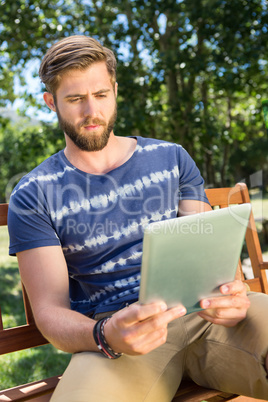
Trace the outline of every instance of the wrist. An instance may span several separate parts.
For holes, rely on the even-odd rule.
[[[122,356],[122,353],[118,353],[113,350],[108,343],[105,337],[104,330],[105,324],[109,321],[111,317],[107,317],[100,319],[95,325],[93,329],[93,336],[96,344],[100,352],[107,358],[112,359],[116,359]]]

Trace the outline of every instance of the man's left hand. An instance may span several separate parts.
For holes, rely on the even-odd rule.
[[[215,324],[222,325],[228,327],[234,326],[245,318],[250,304],[249,298],[247,296],[247,289],[244,283],[239,280],[235,280],[235,281],[225,284],[220,287],[220,291],[225,297],[219,297],[203,299],[200,303],[201,307],[205,310],[198,312],[199,316],[206,320]]]

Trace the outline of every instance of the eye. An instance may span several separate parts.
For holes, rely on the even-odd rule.
[[[79,101],[81,98],[70,98],[69,101],[70,103],[74,103]]]
[[[100,98],[105,98],[108,96],[105,94],[99,94],[95,97]]]

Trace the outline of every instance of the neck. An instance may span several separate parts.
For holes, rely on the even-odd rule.
[[[99,151],[89,152],[80,150],[67,135],[65,135],[66,143],[66,147],[64,151],[65,155],[71,164],[77,168],[87,173],[96,174],[104,174],[120,166],[130,158],[135,150],[136,146],[136,140],[131,138],[121,137],[115,136],[112,131],[106,147]]]

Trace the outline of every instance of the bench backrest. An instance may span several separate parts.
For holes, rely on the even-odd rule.
[[[48,343],[48,341],[44,338],[36,327],[28,298],[25,290],[22,284],[22,290],[24,302],[26,321],[25,325],[4,329],[0,310],[0,354],[4,354],[20,350],[38,346]],[[263,262],[262,254],[253,214],[251,213],[249,224],[246,234],[246,243],[254,274],[254,279],[246,280],[252,290],[263,292],[268,294],[268,284],[265,269],[268,269],[268,262]],[[222,208],[234,204],[250,203],[248,190],[245,184],[240,183],[231,188],[219,188],[205,190],[212,207],[218,207]],[[0,204],[0,226],[7,225],[7,220],[8,204]],[[242,269],[240,261],[241,275],[241,279],[244,279]]]

